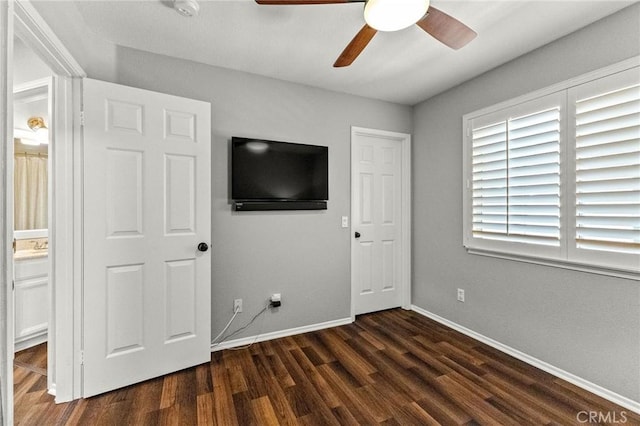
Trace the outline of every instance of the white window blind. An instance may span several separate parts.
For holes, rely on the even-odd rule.
[[[464,149],[464,245],[470,252],[553,265],[636,279],[640,279],[640,57],[631,65],[624,64],[558,84],[550,88],[468,114],[463,119],[466,130]]]
[[[555,246],[560,246],[560,107],[556,106],[473,129],[472,133],[473,227],[473,237],[522,243]]]
[[[472,161],[473,199],[473,237],[478,238],[485,238],[489,239],[507,236],[507,198],[508,194],[507,187],[507,130],[506,121],[502,121],[472,130],[473,157]]]
[[[640,254],[640,83],[577,100],[575,104],[576,152],[576,230],[575,237],[577,248],[631,254]]]

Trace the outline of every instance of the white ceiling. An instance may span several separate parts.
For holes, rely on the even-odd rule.
[[[96,35],[115,44],[336,91],[405,104],[413,105],[434,95],[617,11],[637,1],[467,1],[431,0],[434,6],[464,22],[480,35],[460,51],[450,50],[416,26],[394,33],[378,33],[369,45],[350,67],[336,69],[331,66],[343,49],[363,25],[363,3],[295,6],[261,6],[250,0],[200,0],[200,15],[193,18],[182,17],[172,9],[172,0],[120,1],[85,1],[72,1],[73,10]]]

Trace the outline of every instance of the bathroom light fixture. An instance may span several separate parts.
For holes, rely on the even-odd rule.
[[[41,129],[47,129],[47,125],[46,127],[43,117],[37,117],[33,116],[35,117],[30,117],[27,121],[28,126],[32,131],[36,132]]]
[[[174,0],[174,9],[181,15],[185,17],[190,17],[197,16],[199,12],[199,3],[195,0]]]
[[[49,144],[49,132],[43,117],[33,116],[28,118],[26,122],[29,130],[25,129],[14,129],[14,136],[20,139],[22,144],[29,145]]]
[[[364,19],[369,26],[380,31],[397,31],[408,27],[416,23],[426,14],[429,7],[429,0],[367,0],[364,9]]]

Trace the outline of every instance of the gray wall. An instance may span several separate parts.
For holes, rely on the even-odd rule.
[[[414,222],[413,303],[418,306],[634,400],[640,401],[640,286],[638,282],[567,270],[467,254],[462,245],[462,118],[465,114],[640,54],[640,5],[636,4],[618,13],[502,66],[418,105],[414,108],[413,211]],[[457,287],[466,289],[466,303],[456,302]]]
[[[117,48],[116,75],[100,75],[96,77],[127,85],[207,101],[212,107],[212,308],[212,330],[214,337],[231,316],[235,297],[244,299],[244,312],[236,319],[236,325],[244,324],[265,305],[271,293],[282,292],[283,304],[276,312],[270,312],[240,336],[285,329],[350,317],[350,231],[341,227],[341,215],[350,216],[350,129],[352,125],[410,133],[412,128],[410,107],[346,95],[125,48]],[[329,201],[327,211],[255,212],[235,213],[230,210],[228,184],[228,147],[231,136],[245,136],[329,146]]]

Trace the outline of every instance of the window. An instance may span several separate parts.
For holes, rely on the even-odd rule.
[[[579,261],[590,263],[598,263],[613,267],[640,270],[640,73],[637,68],[598,80],[569,89],[568,98],[572,108],[569,127],[573,136],[571,162],[573,170],[573,192],[571,217],[572,243],[569,247],[569,256]]]
[[[465,144],[464,245],[471,251],[545,260],[638,273],[640,269],[640,68],[636,67],[603,77],[573,82],[464,116],[466,132]]]

